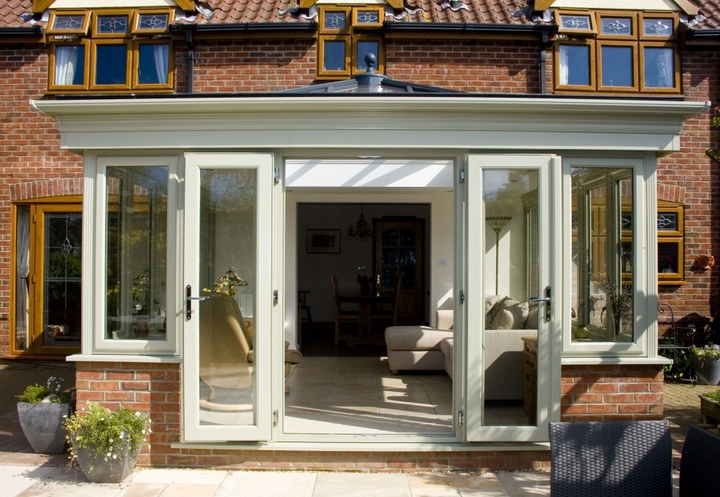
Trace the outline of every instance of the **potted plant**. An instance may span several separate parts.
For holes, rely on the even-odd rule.
[[[74,390],[62,390],[63,379],[50,376],[45,386],[38,384],[29,385],[18,398],[17,408],[20,425],[24,435],[35,452],[49,454],[66,452],[66,436],[63,424],[67,416],[71,414],[74,394]]]
[[[704,346],[700,347],[692,345],[692,364],[698,379],[698,383],[709,385],[720,385],[720,345],[710,342]]]
[[[699,395],[701,402],[701,408],[702,422],[709,425],[711,422],[716,423],[720,422],[720,389],[715,391]]]
[[[85,409],[73,413],[64,424],[71,447],[71,461],[76,461],[89,481],[97,483],[118,483],[125,479],[134,468],[147,436],[150,432],[150,417],[146,414],[123,407],[112,410],[90,401]]]

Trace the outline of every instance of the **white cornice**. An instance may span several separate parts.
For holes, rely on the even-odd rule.
[[[172,99],[40,100],[30,102],[35,109],[57,118],[64,148],[73,150],[207,148],[334,148],[367,146],[395,148],[554,150],[643,150],[661,154],[678,150],[683,120],[708,109],[710,103],[681,101],[511,97],[441,96],[374,97],[370,96],[306,96],[298,97],[259,96],[255,97],[205,98],[201,97]]]

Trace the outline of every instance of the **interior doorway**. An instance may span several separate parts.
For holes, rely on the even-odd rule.
[[[304,357],[287,379],[283,428],[288,436],[317,435],[425,435],[454,437],[453,381],[445,370],[391,372],[389,365],[383,330],[394,322],[372,321],[368,335],[355,323],[345,323],[336,344],[334,297],[331,276],[336,276],[339,294],[362,296],[361,283],[370,282],[370,299],[395,292],[397,276],[402,275],[400,302],[405,299],[397,324],[421,326],[434,324],[438,300],[452,294],[454,271],[451,260],[454,249],[453,161],[407,161],[385,161],[368,166],[366,162],[345,161],[331,171],[352,177],[359,183],[372,174],[393,181],[432,169],[432,179],[445,174],[445,182],[425,187],[396,185],[348,186],[348,180],[327,186],[328,174],[321,174],[299,186],[298,175],[311,176],[315,162],[300,161],[304,166],[287,169],[285,232],[286,238],[286,339],[299,347]],[[400,168],[391,176],[378,172],[384,168]],[[310,313],[293,304],[302,298]],[[361,313],[362,303],[354,303],[355,311]]]

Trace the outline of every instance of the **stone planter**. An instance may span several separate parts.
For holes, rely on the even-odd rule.
[[[718,402],[702,395],[699,395],[701,403],[701,410],[702,422],[705,424],[711,424],[720,423],[720,402]]]
[[[35,452],[49,454],[66,452],[66,432],[63,426],[63,422],[70,412],[70,405],[66,403],[54,403],[44,402],[38,403],[18,402],[17,407],[19,420],[24,435]]]
[[[121,482],[133,471],[144,444],[139,445],[134,452],[129,449],[129,443],[120,451],[120,455],[115,459],[107,458],[104,453],[96,454],[93,448],[88,447],[78,448],[74,442],[74,437],[70,436],[73,444],[73,453],[78,464],[89,481],[95,483],[117,483]]]
[[[720,358],[705,358],[701,360],[696,357],[692,357],[692,364],[695,370],[699,384],[708,385],[720,385]]]

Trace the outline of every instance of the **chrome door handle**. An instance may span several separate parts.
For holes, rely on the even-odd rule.
[[[192,301],[202,301],[206,300],[210,298],[209,296],[192,296],[192,290],[191,285],[186,285],[186,305],[185,316],[186,320],[190,320],[192,316]]]
[[[549,321],[551,318],[551,310],[552,304],[551,291],[551,287],[547,286],[544,291],[545,295],[544,297],[532,297],[527,300],[539,303],[545,303],[546,307],[545,308],[545,318],[544,316],[545,321]]]

